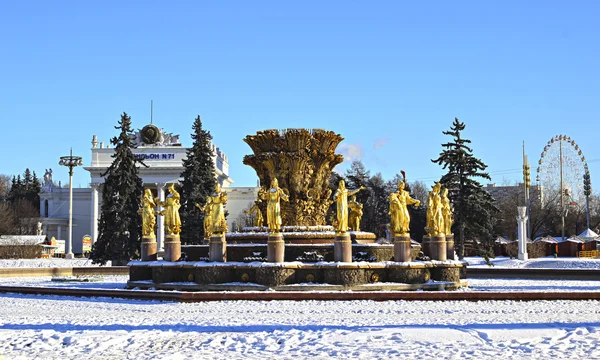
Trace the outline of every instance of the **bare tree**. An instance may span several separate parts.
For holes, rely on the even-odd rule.
[[[0,235],[8,235],[15,234],[15,220],[14,215],[11,208],[10,209],[9,203],[4,202],[0,202]]]
[[[11,187],[11,181],[12,177],[8,175],[2,174],[0,174],[0,202],[6,200]]]
[[[250,215],[246,214],[251,208],[254,204],[248,204],[243,210],[235,219],[236,227],[240,228],[238,229],[232,229],[232,231],[236,231],[240,230],[245,227],[249,227],[253,226],[254,215]]]
[[[426,205],[429,192],[426,185],[423,181],[415,181],[411,183],[410,184],[411,196],[421,202],[422,206]]]
[[[15,224],[14,235],[32,235],[37,233],[37,224],[39,216],[39,212],[31,202],[23,199],[20,199],[13,202],[11,206],[12,214],[15,220]]]

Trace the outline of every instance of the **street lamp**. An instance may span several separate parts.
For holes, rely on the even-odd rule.
[[[69,223],[68,236],[66,245],[65,250],[65,258],[70,259],[74,258],[72,251],[72,214],[73,186],[72,184],[73,168],[83,165],[82,157],[72,155],[72,149],[71,147],[69,156],[61,156],[60,158],[59,165],[69,167]]]

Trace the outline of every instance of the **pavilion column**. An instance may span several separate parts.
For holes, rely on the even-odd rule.
[[[62,240],[63,240],[62,237],[62,225],[58,225],[57,228],[57,239]]]
[[[98,214],[99,203],[98,199],[99,193],[99,188],[101,184],[97,183],[91,183],[92,192],[92,196],[91,213],[92,214],[91,221],[91,229],[92,245],[97,241],[98,233],[98,226],[99,218]]]
[[[165,231],[164,226],[164,216],[157,216],[157,246],[160,251],[164,250]],[[158,196],[160,202],[164,202],[165,198],[165,187],[166,183],[156,183]],[[159,210],[162,210],[162,207],[159,207]]]

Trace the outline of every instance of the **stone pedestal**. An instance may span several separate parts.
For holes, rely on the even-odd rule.
[[[141,261],[157,261],[157,242],[155,237],[143,237],[141,245]]]
[[[346,232],[344,233],[336,233],[334,240],[334,261],[339,262],[352,262],[352,245],[350,235]]]
[[[164,260],[173,262],[178,261],[181,257],[181,244],[179,235],[168,235],[165,237],[164,250]]]
[[[226,245],[226,239],[224,234],[215,234],[210,237],[209,244],[209,261],[220,262],[227,262]]]
[[[426,236],[424,236],[422,240],[421,246],[421,250],[425,256],[431,257],[430,250],[430,241],[431,241],[430,237]]]
[[[446,245],[447,259],[450,260],[457,260],[455,253],[454,242],[454,236],[453,234],[450,234],[446,235]]]
[[[397,262],[412,262],[412,251],[410,237],[409,233],[404,235],[394,235],[393,239],[394,249],[394,260]]]
[[[433,236],[430,238],[429,247],[430,256],[432,260],[444,261],[447,260],[447,253],[446,240],[445,235],[441,234],[443,235]]]
[[[272,233],[268,235],[267,248],[267,262],[280,263],[284,262],[285,247],[282,233]]]

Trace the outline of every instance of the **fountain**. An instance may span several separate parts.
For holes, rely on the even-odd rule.
[[[213,220],[214,231],[206,245],[180,246],[185,257],[176,262],[172,257],[156,262],[144,252],[147,247],[142,247],[142,259],[151,261],[134,261],[130,263],[130,279],[127,287],[198,291],[215,290],[265,290],[269,288],[282,290],[299,283],[306,285],[294,290],[314,290],[315,285],[321,289],[388,290],[409,290],[424,289],[433,290],[454,289],[465,285],[463,263],[445,259],[445,242],[443,255],[430,261],[414,261],[420,249],[413,246],[408,233],[409,217],[405,204],[420,204],[409,196],[401,181],[398,191],[390,195],[390,210],[392,217],[393,244],[375,244],[376,234],[358,231],[355,218],[348,224],[348,207],[355,208],[361,205],[347,199],[362,189],[346,189],[341,180],[334,195],[328,184],[333,167],[343,161],[343,157],[334,150],[343,139],[339,134],[321,129],[287,129],[260,131],[243,139],[253,151],[252,155],[245,156],[243,162],[256,170],[261,186],[258,196],[267,201],[257,202],[255,211],[268,220],[268,227],[260,226],[250,227],[239,233],[227,233],[222,221]],[[326,224],[327,211],[335,199],[337,211],[334,226]],[[443,231],[436,234],[438,241],[446,241]],[[171,249],[170,254],[175,254],[180,249]]]

